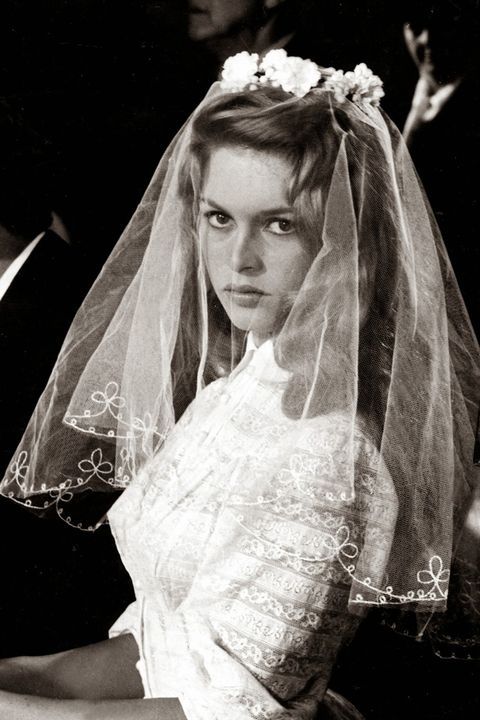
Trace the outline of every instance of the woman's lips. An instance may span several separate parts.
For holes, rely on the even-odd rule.
[[[240,286],[227,286],[224,290],[233,301],[238,305],[242,307],[256,307],[260,301],[261,298],[268,295],[259,289],[249,285],[242,285]]]

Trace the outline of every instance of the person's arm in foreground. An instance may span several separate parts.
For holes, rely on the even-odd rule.
[[[138,648],[132,635],[123,635],[116,638],[70,651],[42,657],[24,657],[0,660],[0,720],[41,720],[110,719],[121,720],[135,716],[136,720],[184,720],[185,716],[177,699],[167,699],[143,700],[143,690],[140,678],[135,666],[138,659]]]
[[[14,694],[0,690],[0,720],[131,720],[134,716],[135,720],[186,720],[178,699],[174,698],[125,700],[62,700]]]

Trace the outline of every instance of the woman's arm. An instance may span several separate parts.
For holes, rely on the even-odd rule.
[[[136,641],[132,635],[126,634],[102,642],[56,654],[38,657],[23,657],[0,660],[0,688],[14,693],[39,696],[46,698],[81,699],[95,700],[143,698],[142,683],[136,667],[139,656]]]
[[[0,720],[132,720],[185,720],[185,716],[177,699],[173,698],[167,698],[148,700],[59,700],[12,694],[0,690]]]
[[[12,658],[0,660],[0,720],[129,720],[133,717],[137,720],[186,720],[179,701],[175,698],[144,700],[141,680],[135,666],[138,659],[138,648],[132,635],[122,635],[106,641],[49,656]]]

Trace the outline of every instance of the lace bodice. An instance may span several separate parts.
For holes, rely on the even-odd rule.
[[[310,420],[299,435],[296,421],[283,416],[280,399],[289,375],[274,363],[272,343],[265,343],[258,351],[250,350],[235,373],[208,386],[188,409],[165,444],[111,509],[109,517],[122,558],[132,578],[137,598],[113,627],[111,633],[133,632],[140,649],[139,668],[147,697],[178,696],[189,720],[274,720],[314,718],[327,690],[330,674],[339,648],[353,633],[359,620],[346,609],[352,586],[352,560],[358,567],[366,555],[381,577],[387,559],[396,516],[396,497],[387,473],[380,474],[377,451],[355,430],[355,493],[343,488],[346,440],[349,431],[339,414]]]

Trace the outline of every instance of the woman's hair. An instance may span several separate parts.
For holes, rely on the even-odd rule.
[[[199,189],[213,150],[227,146],[245,148],[282,157],[290,164],[292,171],[289,193],[297,230],[312,250],[312,261],[321,249],[324,210],[341,143],[347,142],[349,182],[352,190],[359,235],[358,270],[359,311],[361,326],[359,369],[359,408],[362,415],[369,416],[377,412],[377,396],[389,373],[389,329],[395,273],[388,247],[388,220],[383,219],[380,227],[378,208],[381,201],[383,179],[378,168],[368,162],[373,134],[357,120],[354,129],[348,113],[333,105],[329,93],[312,91],[300,99],[279,89],[266,87],[260,90],[223,95],[210,103],[194,118],[189,161],[182,170],[180,193],[185,203],[185,229],[193,243],[197,221]],[[305,297],[305,312],[297,311],[298,327],[275,349],[278,363],[293,373],[283,398],[284,411],[291,417],[298,417],[302,411],[312,383],[317,349],[298,342],[298,338],[317,338],[320,320],[312,309],[317,303],[311,297],[314,287]],[[241,357],[244,334],[234,329],[214,293],[208,293],[210,338],[205,375],[206,382],[230,371]],[[184,313],[191,315],[180,330],[174,366],[192,367],[192,356],[199,353],[198,339],[191,336],[191,328],[198,327],[198,318],[191,317],[198,311],[185,301]],[[183,395],[182,408],[194,395],[194,377],[187,379],[184,371],[179,395]],[[364,203],[366,181],[370,191],[375,197],[372,205]],[[316,414],[314,401],[309,414]],[[192,266],[189,271],[196,277],[196,269]]]

